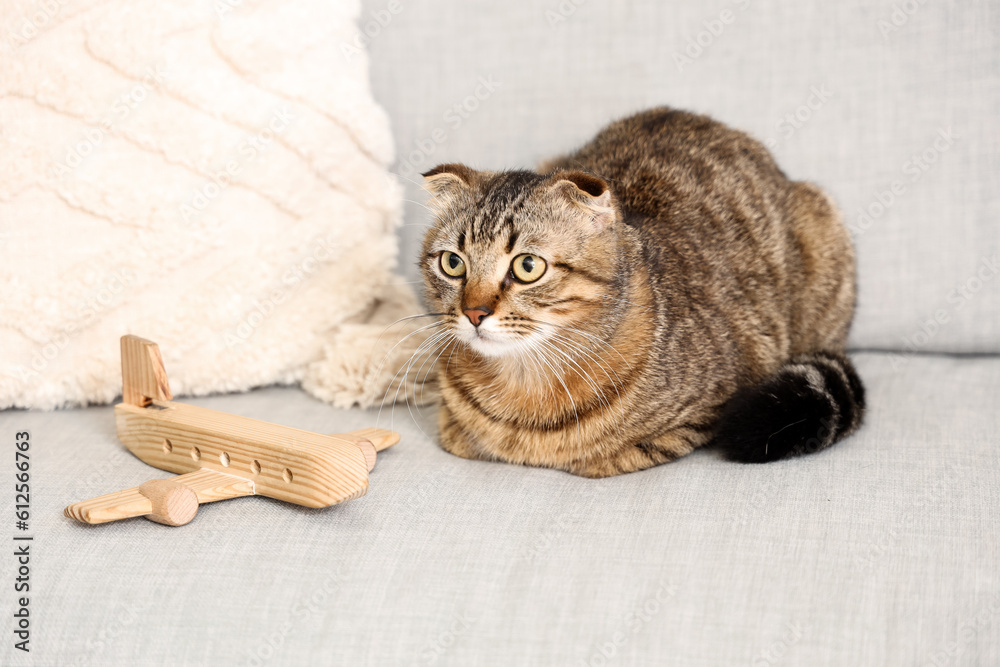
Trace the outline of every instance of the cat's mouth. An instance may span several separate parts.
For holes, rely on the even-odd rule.
[[[526,343],[524,336],[516,336],[489,328],[485,326],[475,327],[463,327],[459,334],[460,339],[473,350],[485,356],[492,357],[505,356],[514,352]]]
[[[504,352],[504,348],[509,347],[509,341],[503,340],[503,337],[494,332],[489,331],[480,327],[474,329],[471,335],[467,339],[467,344],[475,350],[490,356],[498,356]]]

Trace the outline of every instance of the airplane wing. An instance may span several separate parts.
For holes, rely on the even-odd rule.
[[[199,504],[254,494],[254,484],[251,480],[207,469],[201,469],[170,478],[153,480],[142,485],[73,504],[64,509],[65,516],[90,524],[98,524],[131,517],[146,516],[155,521],[172,525],[181,525],[193,519]]]

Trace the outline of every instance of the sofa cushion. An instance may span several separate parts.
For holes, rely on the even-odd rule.
[[[387,117],[371,97],[364,52],[345,62],[337,43],[351,37],[359,3],[303,0],[258,3],[142,0],[77,4],[23,0],[0,3],[0,128],[0,407],[43,408],[111,401],[120,389],[118,336],[132,332],[160,343],[174,391],[180,394],[232,391],[303,378],[306,364],[321,358],[325,334],[349,319],[364,320],[394,270],[397,246],[394,229],[401,219],[401,190],[386,170],[393,159],[393,141]]]
[[[191,524],[174,529],[138,518],[94,527],[61,516],[65,504],[168,475],[139,462],[117,441],[111,407],[48,413],[0,412],[0,433],[31,430],[32,460],[32,610],[35,632],[30,656],[13,650],[9,638],[0,645],[0,663],[7,665],[116,665],[203,664],[276,665],[337,664],[566,665],[603,664],[764,665],[1000,664],[995,628],[1000,621],[1000,539],[995,526],[1000,497],[1000,410],[1000,360],[858,354],[854,358],[870,392],[868,423],[848,440],[816,455],[759,466],[730,463],[708,450],[644,472],[596,481],[548,470],[458,459],[437,447],[433,409],[336,410],[290,388],[197,399],[192,403],[320,432],[336,432],[376,425],[399,429],[403,441],[379,456],[367,496],[325,510],[310,510],[258,496],[205,505]],[[13,581],[14,558],[2,558],[0,581]],[[12,516],[14,496],[0,493],[0,514]]]
[[[368,25],[374,94],[394,120],[399,172],[409,188],[401,257],[417,258],[418,240],[429,217],[423,208],[419,174],[435,164],[455,161],[492,169],[533,166],[541,159],[575,149],[613,118],[661,104],[704,112],[750,132],[771,146],[780,164],[792,178],[813,180],[829,190],[843,210],[858,247],[860,283],[858,313],[850,344],[856,348],[965,352],[1000,352],[1000,163],[999,85],[996,62],[1000,39],[990,5],[902,2],[785,3],[738,0],[697,3],[642,1],[622,3],[517,0],[498,4],[426,2],[392,15],[382,28],[375,20],[386,7],[385,0],[365,0],[363,16]],[[403,262],[414,280],[419,277],[411,262]]]

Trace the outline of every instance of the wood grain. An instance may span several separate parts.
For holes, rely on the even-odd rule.
[[[398,443],[400,439],[399,433],[385,429],[373,428],[367,428],[356,430],[346,434],[337,434],[336,437],[345,438],[355,440],[366,440],[372,443],[377,451],[382,451]]]
[[[133,517],[152,515],[154,509],[152,500],[141,491],[139,486],[105,495],[73,504],[65,508],[64,515],[85,523],[98,524]],[[254,494],[254,482],[236,476],[203,469],[160,481],[171,481],[183,484],[195,492],[199,504]]]
[[[145,518],[155,522],[171,526],[178,526],[183,525],[191,521],[197,513],[199,506],[197,494],[189,487],[174,479],[159,479],[147,481],[138,487],[139,492],[150,500],[152,511]]]
[[[65,508],[64,515],[82,522],[92,524],[99,524],[125,518],[147,515],[152,512],[152,504],[149,498],[140,493],[137,486],[76,503]]]
[[[178,473],[179,477],[151,481],[134,488],[105,495],[68,506],[63,512],[67,517],[93,524],[142,515],[167,525],[182,525],[194,518],[199,504],[241,496],[258,494],[317,509],[362,496],[368,490],[368,474],[376,463],[377,453],[399,442],[398,433],[382,429],[368,428],[346,434],[324,435],[173,401],[157,344],[130,334],[121,338],[123,389],[123,402],[114,407],[118,437],[142,461],[160,469]]]
[[[121,338],[121,357],[123,388],[123,402],[137,406],[145,406],[154,400],[172,400],[172,394],[157,343],[132,335],[126,335]]]
[[[119,439],[140,459],[157,468],[183,474],[204,468],[253,480],[257,494],[309,507],[324,507],[364,495],[368,487],[368,466],[364,454],[352,439],[315,433],[182,403],[155,400],[150,407],[142,408],[124,403],[114,406]]]

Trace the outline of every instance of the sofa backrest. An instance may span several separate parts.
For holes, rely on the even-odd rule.
[[[483,168],[531,167],[543,158],[576,148],[612,118],[661,103],[707,113],[766,141],[789,176],[819,183],[836,198],[856,239],[859,261],[859,304],[851,339],[851,347],[926,352],[1000,352],[1000,33],[995,32],[996,9],[986,2],[961,6],[915,0],[788,3],[736,0],[687,3],[654,0],[607,3],[584,0],[516,1],[500,3],[429,2],[405,4],[387,0],[365,0],[361,26],[370,45],[374,92],[391,116],[397,141],[396,172],[407,181],[406,224],[401,231],[404,272],[419,280],[414,264],[427,217],[419,172],[441,162],[459,161]]]

